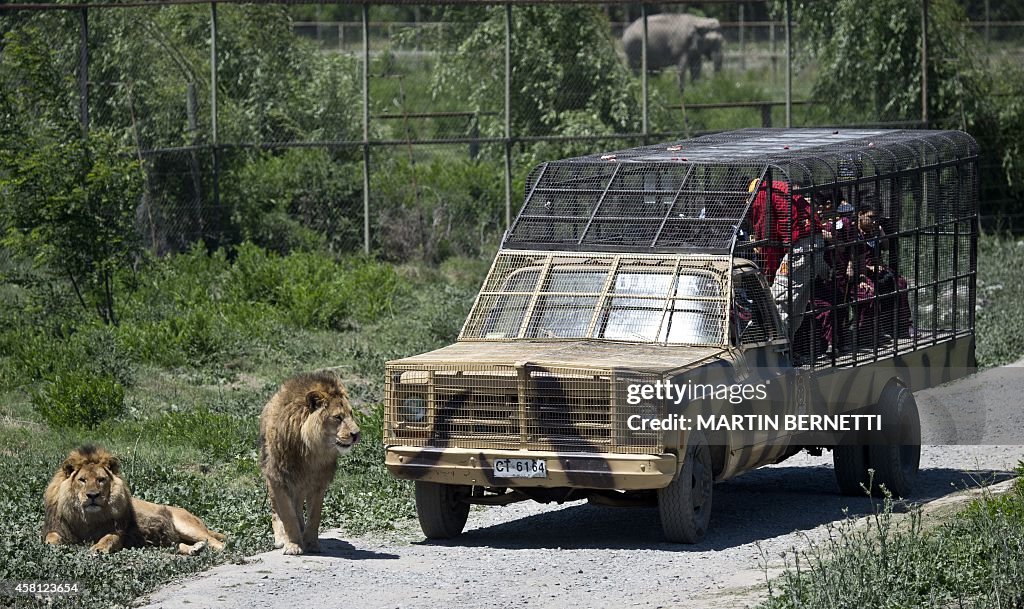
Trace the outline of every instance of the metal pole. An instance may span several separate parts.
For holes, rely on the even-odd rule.
[[[648,68],[648,17],[646,4],[641,4],[642,34],[641,65],[642,107],[642,132],[644,136],[644,144],[648,144],[649,124],[649,111],[648,107],[649,99]]]
[[[369,139],[369,70],[370,66],[369,43],[369,4],[364,3],[362,7],[363,74],[362,79],[363,140],[362,144],[363,162],[363,176],[364,254],[370,254],[370,162]]]
[[[216,3],[211,2],[210,7],[211,41],[210,50],[210,60],[211,72],[210,79],[211,85],[210,89],[211,107],[211,142],[215,149],[218,144],[218,110],[217,99],[218,77],[217,26],[217,8]]]
[[[772,69],[772,73],[773,81],[777,74],[776,38],[775,23],[773,18],[769,23],[770,54],[770,58]]]
[[[927,76],[928,64],[928,8],[929,0],[922,0],[921,25],[921,97],[922,110],[921,119],[924,127],[927,128],[929,123],[928,108],[928,80]]]
[[[220,237],[219,233],[221,229],[221,212],[219,194],[219,155],[217,91],[218,87],[217,14],[216,2],[210,2],[210,25],[211,29],[210,62],[211,130],[211,145],[213,176],[212,184],[213,192],[213,207],[212,222],[214,234],[210,246],[217,247]]]
[[[990,43],[990,4],[989,0],[985,0],[984,6],[985,14],[985,38],[986,54],[990,51],[989,47]]]
[[[90,123],[88,101],[89,101],[88,78],[88,9],[82,8],[79,13],[80,23],[79,75],[80,105],[80,119],[83,135],[88,135]]]
[[[786,52],[786,79],[785,83],[786,91],[785,103],[786,127],[791,129],[792,125],[792,38],[791,34],[792,26],[792,0],[786,0],[786,26],[785,30]]]
[[[505,134],[504,151],[505,173],[505,222],[506,230],[510,228],[512,219],[511,186],[512,179],[511,162],[511,73],[512,66],[511,53],[512,18],[511,3],[505,3],[505,89],[504,93],[505,121]]]
[[[741,3],[738,8],[739,12],[739,32],[738,37],[740,57],[740,66],[742,70],[746,70],[745,43],[745,5]]]

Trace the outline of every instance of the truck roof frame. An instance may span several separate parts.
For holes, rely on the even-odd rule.
[[[977,144],[972,137],[960,131],[804,128],[796,129],[743,129],[678,141],[546,162],[535,167],[527,179],[524,205],[502,242],[503,249],[669,253],[685,252],[732,256],[754,196],[751,181],[784,183],[791,193],[811,193],[874,186],[909,192],[915,190],[922,207],[930,203],[919,191],[928,188],[930,172],[948,168],[971,167],[974,192],[958,192],[950,212],[959,219],[977,216]]]

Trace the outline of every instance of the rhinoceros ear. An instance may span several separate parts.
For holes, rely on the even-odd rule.
[[[311,412],[316,410],[316,409],[326,405],[328,400],[327,395],[320,391],[314,390],[306,393],[306,401],[307,407]]]

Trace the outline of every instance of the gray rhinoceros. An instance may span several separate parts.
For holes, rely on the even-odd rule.
[[[685,71],[689,70],[692,82],[700,79],[703,59],[712,59],[716,73],[722,68],[722,49],[724,41],[719,20],[687,14],[656,14],[648,17],[648,46],[647,57],[648,69],[653,70],[675,66],[678,72],[680,91],[684,86]],[[631,68],[639,71],[641,64],[642,42],[642,18],[629,25],[623,33],[623,45]]]

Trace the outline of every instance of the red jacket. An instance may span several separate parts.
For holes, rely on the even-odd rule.
[[[755,236],[759,240],[768,240],[773,243],[762,247],[761,252],[764,273],[769,280],[773,279],[778,267],[790,244],[802,238],[812,236],[814,214],[810,203],[801,195],[790,196],[789,183],[781,181],[773,181],[770,202],[767,193],[767,183],[762,183],[752,203],[751,213]],[[795,221],[790,221],[791,216]]]

